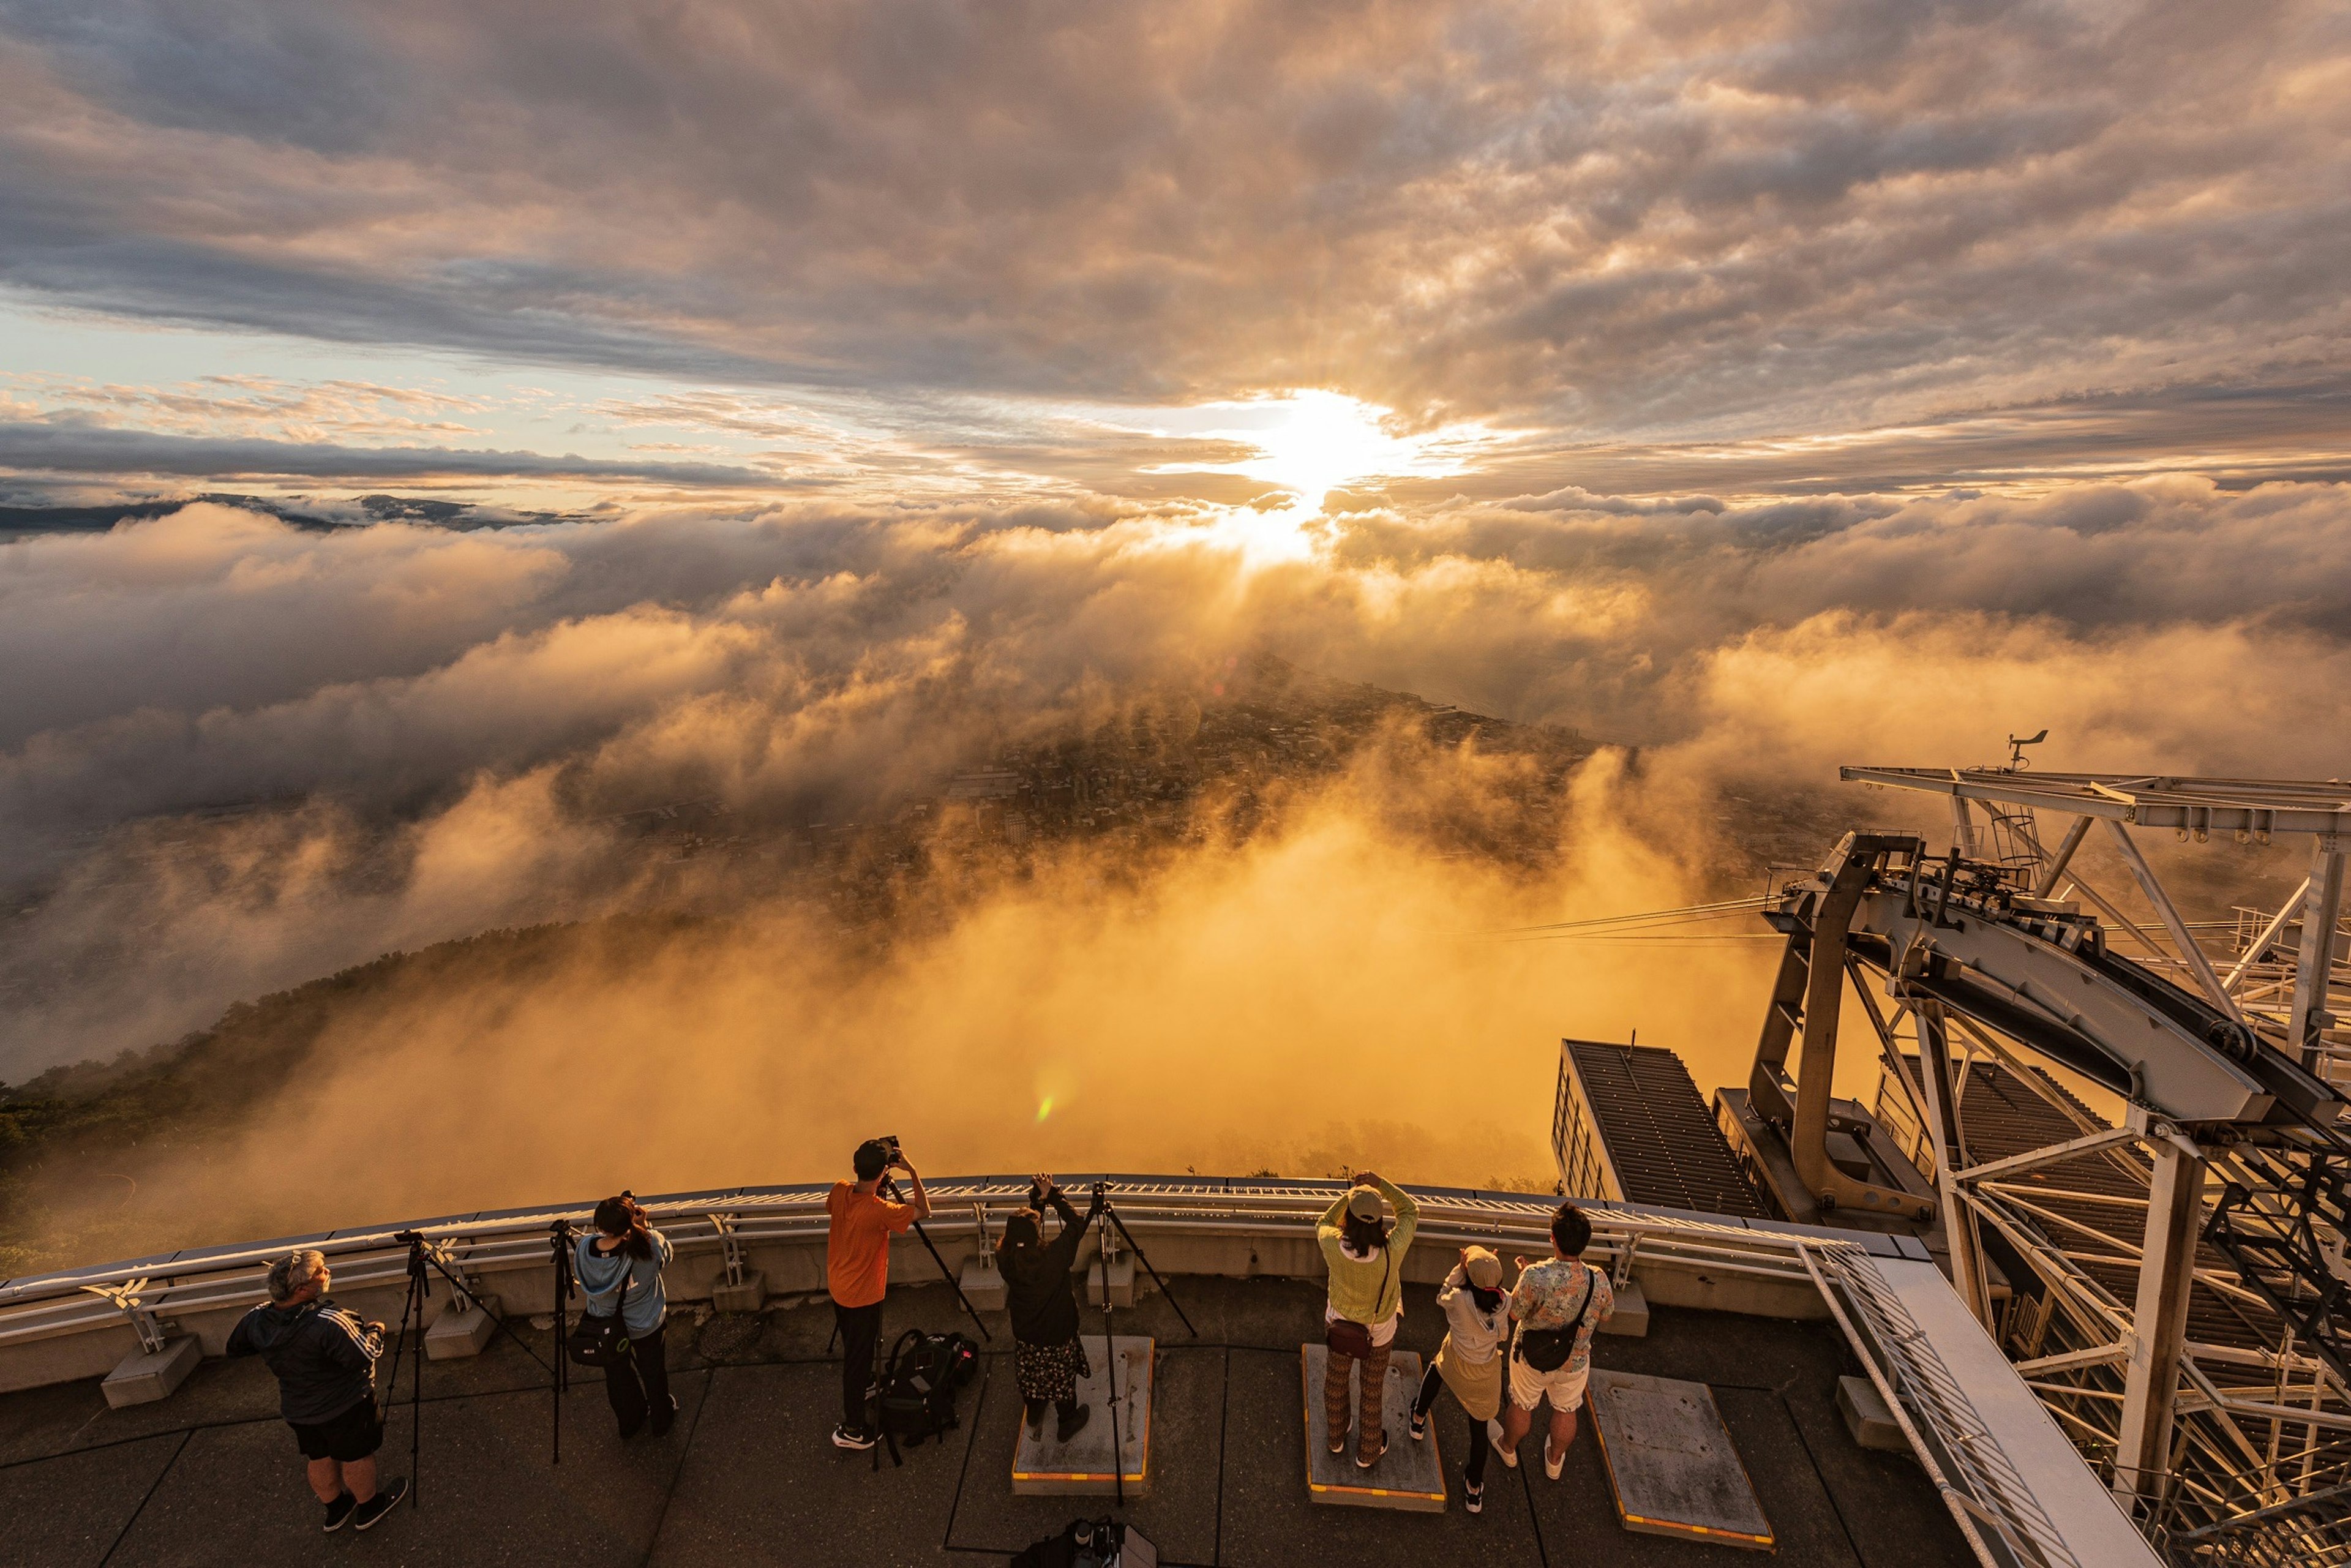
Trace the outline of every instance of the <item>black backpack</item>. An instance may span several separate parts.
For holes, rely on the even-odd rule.
[[[894,1454],[899,1438],[909,1448],[958,1427],[955,1396],[973,1379],[979,1364],[977,1343],[960,1333],[935,1335],[919,1329],[908,1329],[898,1338],[887,1360],[881,1385],[880,1422]]]

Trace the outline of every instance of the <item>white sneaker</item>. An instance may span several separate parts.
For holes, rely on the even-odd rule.
[[[1543,1455],[1544,1468],[1547,1478],[1554,1481],[1561,1479],[1565,1455],[1563,1451],[1554,1458],[1547,1437],[1544,1441]]]
[[[1505,1446],[1503,1428],[1499,1420],[1489,1419],[1487,1424],[1487,1433],[1490,1445],[1502,1459],[1508,1468],[1517,1469],[1519,1462],[1515,1448]]]

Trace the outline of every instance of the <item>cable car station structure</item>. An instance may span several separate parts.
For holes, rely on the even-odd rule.
[[[2351,1311],[2344,1254],[2351,1148],[2344,1121],[2351,1039],[2327,1004],[2345,988],[2344,856],[2351,847],[2351,787],[2345,783],[2034,773],[2019,766],[1968,769],[1846,767],[1844,780],[1946,796],[1952,826],[1947,846],[1904,834],[1849,833],[1813,874],[1784,881],[1754,906],[1785,939],[1749,1081],[1715,1095],[1716,1120],[1770,1211],[1805,1223],[1909,1233],[1926,1241],[1967,1303],[2148,1535],[2184,1563],[2351,1562]],[[2310,873],[2281,907],[2216,925],[2192,924],[2151,866],[2137,836],[2156,830],[2190,841],[2304,840]],[[2095,833],[2111,844],[2156,919],[2142,924],[2075,869],[2077,852]],[[1839,1047],[1855,1044],[1855,1016],[1882,1068],[1874,1108],[1832,1095]],[[1638,1140],[1623,1116],[1598,1139]],[[2101,1117],[2071,1085],[2121,1110]],[[1562,1066],[1562,1116],[1575,1092]]]

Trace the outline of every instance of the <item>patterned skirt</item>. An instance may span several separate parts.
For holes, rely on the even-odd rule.
[[[1090,1374],[1091,1369],[1081,1342],[1073,1339],[1060,1345],[1043,1346],[1017,1342],[1015,1348],[1016,1384],[1024,1401],[1044,1401],[1059,1405],[1073,1398],[1078,1379]]]

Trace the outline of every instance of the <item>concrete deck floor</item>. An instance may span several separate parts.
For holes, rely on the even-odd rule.
[[[831,1316],[821,1305],[772,1311],[762,1320],[674,1321],[669,1349],[681,1418],[668,1437],[618,1443],[596,1373],[583,1373],[566,1403],[562,1466],[549,1468],[550,1404],[540,1367],[502,1337],[480,1359],[426,1365],[418,1506],[362,1534],[323,1535],[267,1371],[256,1362],[207,1362],[169,1402],[109,1410],[94,1381],[0,1396],[0,1564],[132,1565],[372,1561],[389,1564],[790,1564],[797,1568],[998,1563],[1074,1517],[1112,1512],[1111,1499],[1014,1498],[1008,1478],[1018,1408],[1003,1320],[948,1441],[908,1449],[903,1469],[831,1448],[839,1370],[825,1355]],[[1473,1520],[1458,1506],[1466,1419],[1448,1396],[1435,1413],[1456,1500],[1444,1517],[1316,1506],[1305,1491],[1298,1347],[1320,1324],[1321,1290],[1301,1281],[1179,1279],[1172,1282],[1201,1334],[1196,1342],[1157,1296],[1119,1313],[1118,1332],[1155,1334],[1162,1347],[1153,1492],[1126,1511],[1171,1563],[1421,1568],[1603,1560],[1633,1568],[1761,1563],[1753,1552],[1628,1533],[1618,1526],[1588,1420],[1558,1484],[1542,1478],[1533,1439],[1517,1473],[1489,1462],[1486,1512]],[[1779,1562],[1826,1568],[1960,1568],[1973,1560],[1924,1476],[1907,1458],[1860,1450],[1834,1406],[1846,1354],[1833,1326],[1656,1309],[1648,1338],[1601,1340],[1602,1364],[1709,1382],[1780,1538]],[[958,1312],[943,1286],[893,1290],[883,1343],[905,1326],[952,1327]],[[1400,1343],[1428,1354],[1442,1334],[1430,1291],[1412,1290]],[[382,1473],[409,1474],[411,1426],[403,1400],[389,1424]],[[541,1356],[551,1335],[524,1333]]]

